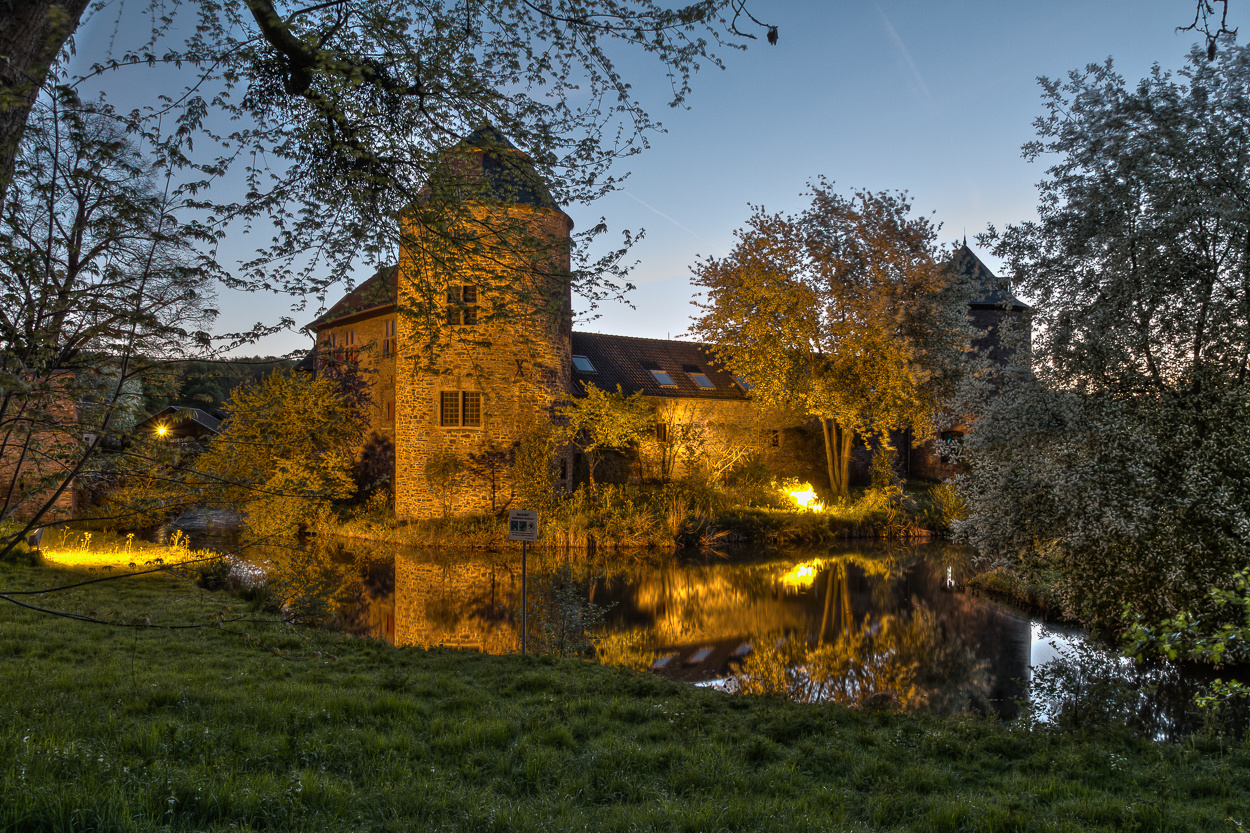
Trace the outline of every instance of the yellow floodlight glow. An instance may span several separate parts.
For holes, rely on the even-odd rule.
[[[817,496],[810,484],[804,483],[796,487],[785,490],[786,495],[795,503],[798,508],[814,511],[820,511],[824,509],[823,504],[817,501]]]
[[[157,426],[156,431],[157,435],[161,437],[165,437],[169,430],[167,426],[162,424]]]

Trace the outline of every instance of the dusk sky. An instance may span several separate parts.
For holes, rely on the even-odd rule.
[[[1180,67],[1198,35],[1174,30],[1193,19],[1193,0],[1052,0],[1028,3],[914,0],[860,3],[795,0],[751,5],[756,17],[779,27],[779,44],[769,47],[761,38],[746,51],[720,50],[726,70],[705,67],[695,78],[687,109],[669,109],[667,81],[655,63],[633,56],[620,67],[652,115],[668,132],[650,137],[651,149],[627,162],[631,174],[621,191],[593,205],[565,207],[580,229],[605,218],[615,238],[621,229],[646,229],[646,239],[634,248],[634,307],[606,305],[595,319],[574,324],[577,329],[658,338],[677,337],[687,330],[693,309],[689,270],[699,257],[725,255],[754,204],[775,211],[800,211],[807,182],[824,175],[844,194],[855,188],[908,190],[916,208],[940,223],[943,244],[966,236],[992,269],[999,264],[972,240],[991,223],[999,227],[1031,218],[1044,165],[1022,160],[1020,146],[1034,137],[1033,120],[1042,113],[1037,76],[1058,76],[1112,56],[1119,72],[1135,82],[1156,62],[1169,69]],[[236,330],[286,314],[291,299],[220,291],[220,331]],[[241,352],[277,354],[310,346],[306,334],[290,331]],[[1241,3],[1233,4],[1232,26],[1250,19]],[[315,302],[296,316],[301,325],[315,318]]]

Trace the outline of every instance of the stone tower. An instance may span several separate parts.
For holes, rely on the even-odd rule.
[[[397,350],[395,372],[395,509],[399,518],[421,518],[492,510],[506,504],[512,492],[510,467],[497,464],[475,474],[469,471],[470,456],[510,450],[531,425],[550,422],[553,405],[568,391],[571,371],[570,219],[555,202],[529,158],[492,127],[476,131],[447,152],[426,187],[404,215],[397,281]]]

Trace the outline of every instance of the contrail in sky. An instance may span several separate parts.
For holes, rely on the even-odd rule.
[[[883,23],[891,39],[910,69],[925,98],[931,107],[937,110],[937,104],[913,59],[909,50],[880,6],[875,3]]]
[[[623,193],[636,201],[646,208],[702,242],[719,253],[719,248],[673,218],[636,196],[626,189],[621,188],[619,192]]]

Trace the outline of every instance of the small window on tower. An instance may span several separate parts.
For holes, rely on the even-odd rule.
[[[475,326],[478,322],[478,293],[476,285],[458,285],[449,287],[446,292],[446,323],[450,326],[462,325],[467,326]]]
[[[469,427],[480,427],[482,423],[481,393],[475,392],[465,392],[462,396],[462,425]]]
[[[440,426],[445,427],[458,427],[460,423],[460,392],[441,392],[440,397]]]
[[[668,440],[668,425],[665,423],[657,422],[655,426],[655,435],[657,440],[662,443],[666,443]]]
[[[441,392],[439,406],[439,423],[441,427],[482,427],[482,394],[478,392]]]

